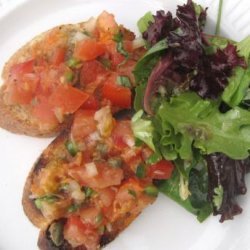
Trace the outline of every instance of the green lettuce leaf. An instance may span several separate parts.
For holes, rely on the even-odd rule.
[[[245,58],[245,59],[248,63],[248,67],[245,69],[241,67],[239,67],[235,68],[233,75],[229,79],[228,85],[225,89],[222,95],[222,100],[227,103],[230,107],[234,107],[240,104],[246,95],[250,82],[250,68],[249,64],[250,48],[250,36],[249,36],[245,38],[245,39],[235,45],[237,46],[239,55],[240,55]]]
[[[157,113],[158,121],[162,128],[158,133],[160,133],[161,139],[160,143],[165,149],[164,157],[172,159],[173,152],[176,154],[176,158],[180,157],[182,159],[191,161],[193,158],[193,148],[197,148],[204,154],[210,154],[216,152],[221,152],[233,159],[243,159],[249,156],[250,142],[250,112],[246,110],[236,107],[225,113],[220,113],[218,109],[219,102],[204,100],[194,93],[188,92],[171,99],[170,102],[166,102],[162,104]]]
[[[132,121],[132,129],[135,136],[137,138],[147,144],[151,149],[155,151],[155,147],[153,141],[153,134],[154,128],[151,121],[150,120],[144,119],[142,118],[143,114],[143,110],[140,110],[133,116]]]
[[[145,32],[148,29],[149,23],[154,21],[154,20],[153,16],[151,12],[147,12],[143,17],[141,17],[137,23],[138,28],[141,33]]]

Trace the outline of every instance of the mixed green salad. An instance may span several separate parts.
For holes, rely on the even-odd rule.
[[[176,18],[169,12],[159,11],[154,15],[148,11],[138,22],[138,26],[147,47],[147,53],[140,59],[135,68],[134,73],[137,84],[134,105],[136,112],[132,120],[133,130],[138,143],[145,142],[155,153],[147,160],[150,164],[155,163],[163,158],[174,163],[175,169],[171,178],[167,180],[155,181],[155,185],[165,194],[196,215],[199,221],[205,220],[212,212],[214,215],[221,214],[220,221],[231,219],[242,211],[235,197],[246,193],[245,174],[250,171],[250,160],[249,156],[250,144],[250,47],[250,36],[239,42],[234,41],[218,35],[205,34],[204,29],[206,22],[207,9],[204,9],[190,0],[186,4],[177,7]],[[217,24],[217,33],[219,29]]]

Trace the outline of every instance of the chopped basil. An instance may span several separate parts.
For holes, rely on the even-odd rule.
[[[65,73],[65,79],[67,83],[71,83],[73,81],[74,77],[74,76],[73,72],[69,71]]]
[[[104,225],[102,225],[98,228],[98,232],[101,234],[103,234],[104,233],[106,229]]]
[[[70,58],[67,62],[67,66],[69,66],[71,68],[77,68],[81,65],[79,61],[78,60],[74,58]]]
[[[59,191],[68,191],[69,185],[69,183],[62,183],[60,186]]]
[[[58,247],[62,244],[64,240],[63,233],[64,223],[61,221],[53,223],[52,223],[49,228],[50,237],[54,244]]]
[[[88,187],[82,187],[82,191],[85,193],[85,197],[88,198],[89,198],[96,194],[96,190],[95,192],[92,188]]]
[[[150,156],[149,157],[146,161],[146,163],[152,165],[150,164],[154,164],[163,159],[162,158],[162,157],[160,153],[156,152],[155,152]]]
[[[108,163],[111,167],[116,168],[120,168],[122,165],[122,159],[119,157],[112,157],[114,158],[109,158],[108,161]]]
[[[118,76],[116,81],[118,85],[129,88],[131,88],[131,83],[129,77],[125,76]]]
[[[59,199],[58,196],[52,194],[50,195],[45,195],[41,197],[35,199],[34,204],[35,202],[35,206],[39,209],[43,208],[42,207],[42,203],[44,202],[48,202],[47,203],[51,204],[58,200]]]
[[[113,37],[113,41],[117,42],[118,43],[123,41],[123,34],[120,32],[116,33]]]
[[[67,210],[69,213],[73,213],[77,211],[81,206],[81,204],[73,204],[69,206]]]
[[[127,58],[128,58],[129,55],[127,51],[124,49],[123,42],[118,42],[116,48],[119,53]]]
[[[111,67],[111,61],[109,59],[105,58],[101,58],[99,59],[102,64],[106,69],[110,69]]]
[[[103,143],[104,142],[99,142],[96,147],[96,151],[100,153],[102,155],[100,156],[104,156],[108,153],[108,149],[109,149],[107,144]]]
[[[135,198],[137,197],[137,195],[135,191],[131,189],[128,189],[128,193]]]
[[[144,189],[144,191],[145,193],[150,196],[156,197],[157,196],[159,191],[158,190],[155,186],[151,185],[147,187]]]
[[[136,176],[141,179],[145,177],[146,173],[146,169],[144,164],[139,164],[137,167],[136,172]]]
[[[95,219],[96,224],[100,224],[102,222],[103,218],[103,217],[102,213],[99,213]]]
[[[128,58],[129,54],[128,53],[124,48],[123,43],[123,34],[120,32],[119,32],[113,36],[113,39],[117,44],[116,48],[119,53],[127,58]]]
[[[66,147],[68,151],[71,155],[72,156],[74,157],[77,153],[78,151],[77,145],[72,141],[71,140],[67,140],[65,143],[65,147]]]

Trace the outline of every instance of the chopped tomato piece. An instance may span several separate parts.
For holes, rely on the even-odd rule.
[[[38,102],[33,108],[33,114],[37,119],[43,123],[54,124],[58,124],[58,121],[56,117],[54,111],[53,113],[52,107],[49,103],[47,98],[43,97],[38,97]]]
[[[134,139],[133,133],[131,127],[131,122],[129,121],[123,120],[125,121],[117,121],[114,128],[112,132],[112,138],[115,146],[118,148],[122,149],[126,147],[131,147],[135,144]]]
[[[29,60],[25,62],[17,64],[12,66],[11,70],[10,70],[12,75],[16,76],[28,73],[32,73],[33,71],[34,64],[34,60],[32,59],[30,60]]]
[[[86,247],[86,249],[98,249],[99,237],[97,230],[94,229],[93,226],[86,224],[83,223],[79,217],[75,216],[70,216],[67,220],[67,221],[64,227],[64,237],[72,246],[74,248],[82,245]]]
[[[169,179],[171,176],[174,169],[174,165],[169,161],[165,160],[162,160],[154,164],[149,167],[149,171],[148,175],[153,179]]]
[[[82,86],[86,85],[87,84],[93,83],[97,78],[97,77],[101,75],[105,75],[107,72],[107,71],[100,62],[99,62],[95,60],[91,61],[88,61],[83,63],[80,76],[80,82]]]
[[[71,130],[72,135],[75,140],[79,140],[83,139],[90,134],[96,131],[97,127],[96,126],[96,122],[94,119],[95,110],[79,110],[75,115],[73,124]]]
[[[96,207],[87,207],[80,210],[80,215],[81,219],[84,223],[85,224],[89,224],[93,226],[94,227],[95,227],[99,224],[97,220],[97,219],[100,214],[100,209],[99,209]]]
[[[110,100],[113,105],[123,108],[130,108],[131,106],[131,91],[129,88],[121,86],[119,86],[116,82],[117,77],[113,75],[114,76],[109,77],[105,83],[102,89],[103,98]]]
[[[81,185],[87,186],[93,188],[101,188],[101,189],[115,185],[120,185],[123,178],[123,170],[120,168],[114,168],[110,166],[105,163],[99,162],[101,163],[94,163],[96,167],[97,173],[95,176],[89,175],[89,174],[88,170],[84,167],[76,167],[72,169],[69,170],[69,175],[81,183]]]
[[[104,41],[111,40],[112,40],[114,33],[115,35],[118,31],[118,25],[115,20],[114,15],[109,13],[105,11],[103,11],[99,16],[97,20],[96,26],[98,33],[99,31],[100,40]]]
[[[97,110],[99,109],[100,105],[99,101],[93,96],[92,95],[90,96],[89,97],[85,103],[84,101],[84,104],[80,107],[84,109]]]
[[[105,45],[92,39],[87,39],[89,40],[84,40],[77,43],[75,48],[74,53],[75,58],[76,58],[83,61],[87,61],[92,60],[105,53]]]
[[[61,85],[56,88],[52,94],[49,99],[50,104],[55,108],[62,108],[64,114],[65,113],[74,113],[89,97],[89,95],[82,91],[75,88],[68,84],[64,84],[66,85]]]
[[[66,53],[66,49],[61,47],[59,47],[55,49],[52,55],[51,62],[53,65],[57,66],[64,62]]]
[[[29,104],[32,100],[35,94],[36,89],[39,82],[39,77],[32,73],[26,73],[21,78],[10,83],[7,89],[6,95],[5,98],[6,102],[11,105],[18,104]]]

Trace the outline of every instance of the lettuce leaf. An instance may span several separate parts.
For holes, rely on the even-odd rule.
[[[147,12],[143,17],[141,17],[137,23],[138,28],[141,33],[145,32],[148,28],[150,24],[150,22],[153,22],[154,20],[153,16],[151,12]]]
[[[230,107],[234,107],[240,104],[246,95],[248,89],[250,84],[250,67],[249,63],[250,49],[250,36],[248,36],[240,42],[236,44],[237,46],[238,51],[239,55],[245,58],[246,62],[248,62],[247,68],[238,67],[234,69],[233,75],[229,78],[229,82],[222,95],[222,100],[227,103]]]
[[[250,112],[246,110],[236,107],[225,113],[220,113],[218,108],[219,102],[204,100],[194,93],[187,92],[179,96],[174,97],[168,102],[163,103],[157,112],[158,122],[162,128],[159,132],[161,137],[160,144],[164,147],[166,152],[164,154],[165,158],[168,158],[168,153],[173,161],[172,155],[175,153],[176,157],[186,160],[193,160],[193,148],[197,148],[204,154],[210,154],[216,152],[221,152],[233,159],[243,159],[249,156],[250,142]]]

